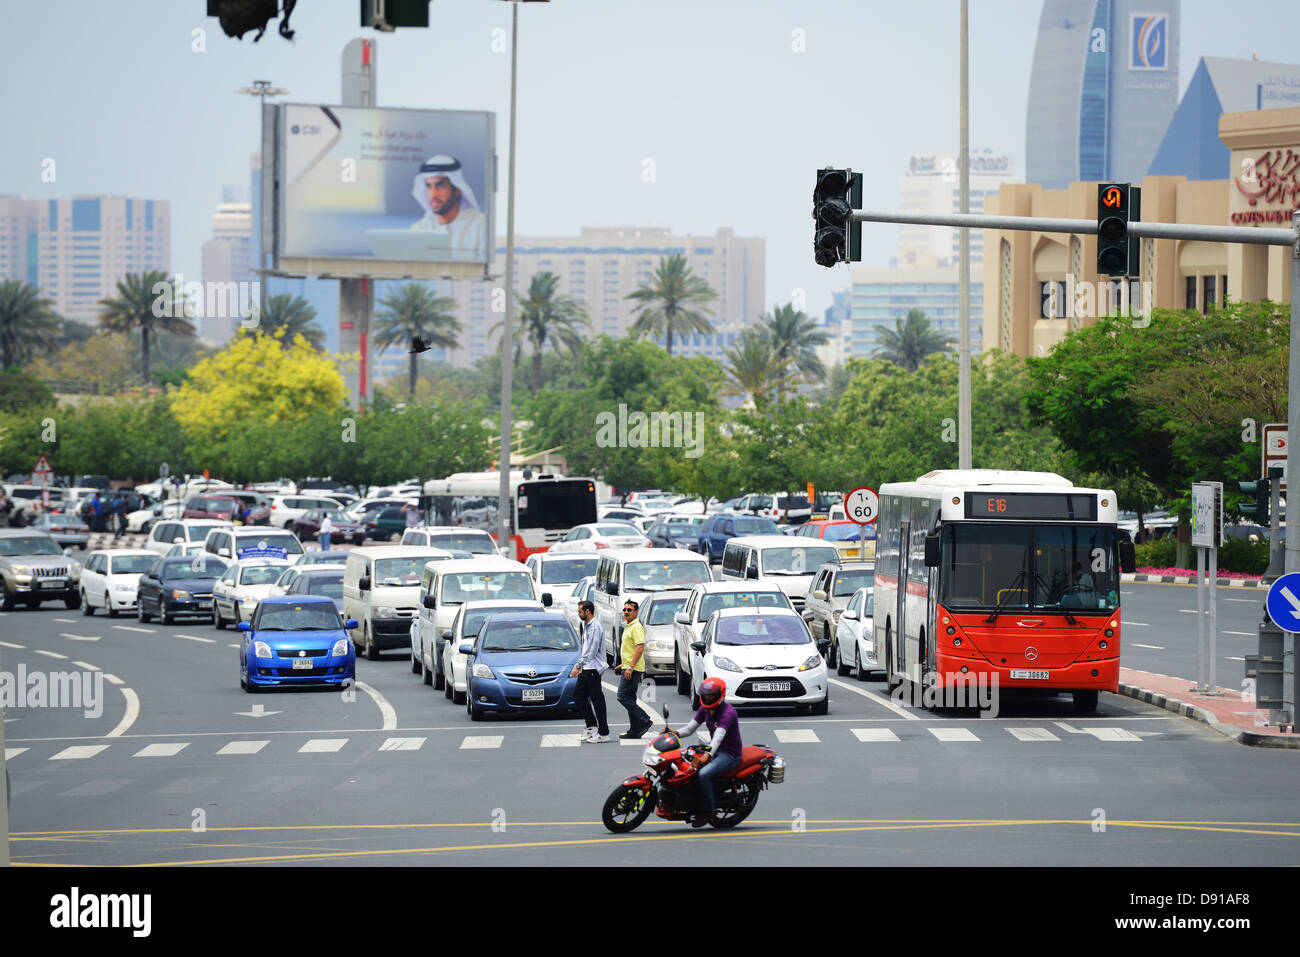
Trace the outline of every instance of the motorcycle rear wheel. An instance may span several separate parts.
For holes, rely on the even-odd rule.
[[[654,807],[654,800],[652,791],[630,786],[619,785],[608,797],[602,810],[601,820],[606,829],[614,833],[624,833],[634,830],[648,817]]]
[[[752,812],[756,806],[760,789],[757,782],[751,779],[738,783],[738,787],[744,790],[738,807],[726,808],[718,806],[710,823],[713,828],[726,829],[734,827],[746,819]]]

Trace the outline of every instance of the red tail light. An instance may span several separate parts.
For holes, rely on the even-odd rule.
[[[609,544],[601,541],[594,542],[595,548],[599,549],[604,548],[609,548],[610,546]]]

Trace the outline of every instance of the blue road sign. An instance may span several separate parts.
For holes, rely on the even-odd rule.
[[[1277,626],[1285,631],[1300,632],[1300,572],[1281,576],[1271,586],[1266,597],[1266,606],[1269,616]]]

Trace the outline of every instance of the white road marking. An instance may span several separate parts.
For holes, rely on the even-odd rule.
[[[34,653],[54,658],[66,660],[68,656],[50,651],[40,649],[36,649]]]
[[[132,757],[172,757],[188,746],[188,742],[181,743],[156,743],[148,745],[135,753]]]
[[[898,742],[899,738],[892,730],[883,728],[852,728],[851,731],[860,742],[866,743],[889,742]]]
[[[773,733],[780,743],[819,743],[820,739],[812,729],[776,729]]]
[[[379,751],[419,751],[428,738],[425,737],[393,737],[385,740],[379,747]]]
[[[98,671],[102,670],[98,666],[74,659],[73,664],[90,671]]]
[[[61,623],[76,623],[77,619],[56,617],[50,620]]]
[[[11,748],[5,747],[5,760],[7,761],[25,752],[30,749],[21,747]]]
[[[1177,611],[1181,613],[1199,614],[1197,610],[1190,609],[1178,609]]]
[[[397,719],[395,710],[389,701],[377,690],[365,682],[356,681],[355,686],[372,698],[380,710],[383,722],[381,730],[392,731],[397,729]]]
[[[1122,621],[1121,623],[1122,627],[1127,627],[1134,626],[1145,627],[1150,626],[1150,623],[1146,623],[1129,621]]]
[[[232,643],[228,645],[228,647],[236,649],[240,649],[240,645]]]
[[[266,711],[265,705],[259,704],[251,705],[251,710],[247,712],[242,712],[232,713],[238,716],[247,716],[256,718],[267,717],[282,713],[281,711]]]
[[[930,733],[936,738],[941,741],[948,742],[962,742],[976,741],[981,740],[967,728],[929,728]]]
[[[1245,657],[1233,656],[1226,656],[1227,660],[1245,661]]]
[[[471,735],[464,738],[460,746],[461,749],[493,749],[500,748],[504,740],[504,735]]]
[[[132,726],[139,716],[140,710],[139,698],[132,688],[122,686],[120,689],[126,700],[126,706],[124,715],[121,721],[106,737],[120,737]],[[114,676],[106,675],[106,679]],[[113,682],[120,685],[121,681]]]
[[[610,739],[617,740],[620,746],[642,746],[648,741],[652,741],[654,736],[648,737],[644,736],[633,739],[624,739],[620,737]],[[651,735],[651,732],[646,733]]]
[[[230,742],[217,751],[216,755],[255,754],[261,751],[269,742],[268,740],[245,740]]]
[[[1030,727],[1010,727],[1006,729],[1018,740],[1024,742],[1035,741],[1059,741],[1060,739],[1046,728]]]
[[[49,760],[73,760],[86,759],[94,756],[107,749],[110,745],[85,745],[69,747],[52,756]]]
[[[1257,633],[1250,633],[1234,631],[1223,631],[1222,634],[1232,635],[1236,636],[1253,637],[1257,637]]]
[[[124,681],[113,674],[109,673],[105,673],[105,680],[106,680],[115,685],[120,686],[124,684]]]
[[[655,709],[644,699],[639,697],[638,702],[642,710],[646,712],[653,722],[655,726],[661,727],[666,724],[661,713]],[[602,687],[616,694],[618,690],[617,686],[602,682]],[[642,687],[645,686],[643,677]]]
[[[1087,733],[1085,730],[1077,729],[1065,722],[1058,721],[1054,723],[1060,728],[1069,733],[1076,734]]]
[[[1255,604],[1262,604],[1261,600],[1257,598],[1253,599],[1239,598],[1233,598],[1230,597],[1218,599],[1224,601],[1243,602]]]
[[[829,679],[829,683],[846,690],[852,691],[872,700],[903,718],[910,720],[922,720],[919,716],[898,705],[887,697],[877,692],[865,690],[852,684],[835,679]]]
[[[205,643],[215,643],[215,639],[205,637],[182,634],[175,634],[171,637]]]
[[[154,629],[135,627],[136,626],[113,625],[112,628],[119,630],[148,634],[152,635],[157,633]]]
[[[13,642],[0,641],[0,647],[5,647],[13,649],[23,649],[27,646],[21,644],[11,643]]]
[[[580,747],[581,743],[578,739],[577,735],[569,734],[543,734],[541,740],[540,747]]]
[[[1130,642],[1130,647],[1138,647],[1156,650],[1165,650],[1164,646],[1158,646],[1133,642]]]
[[[1134,733],[1122,728],[1090,728],[1085,732],[1091,734],[1099,740],[1104,741],[1141,741],[1142,739]]]
[[[299,748],[299,753],[336,753],[346,744],[349,739],[345,738],[337,738],[335,739],[311,739]]]
[[[84,636],[65,633],[61,633],[60,637],[70,640],[92,642],[100,640],[100,636]]]

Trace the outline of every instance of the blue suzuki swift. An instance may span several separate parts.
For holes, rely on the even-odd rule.
[[[569,676],[580,658],[580,646],[576,632],[565,618],[548,612],[500,613],[488,619],[474,642],[460,644],[459,651],[469,656],[467,706],[471,720],[481,720],[486,713],[557,712],[577,710],[573,695],[578,680]]]
[[[356,620],[343,621],[332,599],[327,596],[289,595],[263,598],[257,605],[251,621],[237,624],[242,636],[240,656],[240,684],[250,694],[267,687],[319,684],[345,686],[355,681],[355,650],[348,631],[357,627]]]

